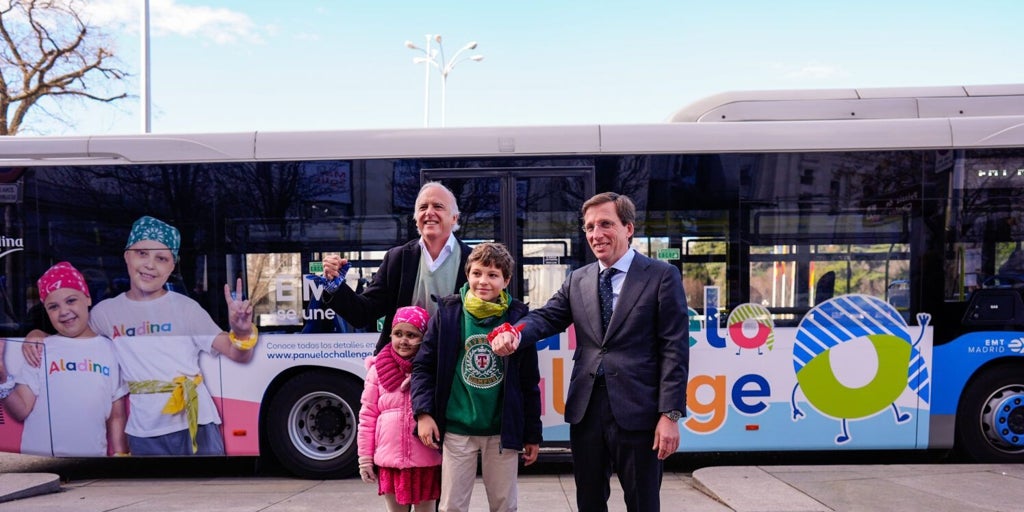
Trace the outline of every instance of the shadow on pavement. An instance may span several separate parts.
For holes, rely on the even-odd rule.
[[[4,471],[56,473],[65,482],[94,479],[250,477],[271,477],[290,478],[290,474],[273,461],[265,461],[255,457],[213,458],[145,458],[57,459],[44,457],[32,458]],[[666,461],[665,471],[675,473],[690,473],[703,467],[726,466],[871,464],[928,464],[959,462],[944,452],[920,451],[865,451],[833,452],[762,452],[752,453],[728,452],[675,454]],[[520,468],[520,474],[530,475],[570,474],[572,470],[571,458],[567,455],[546,456],[532,466]]]

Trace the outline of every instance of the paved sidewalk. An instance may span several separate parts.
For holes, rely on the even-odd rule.
[[[892,465],[778,466],[743,466],[702,468],[694,471],[693,478],[697,486],[737,512],[815,512],[842,511],[901,512],[914,511],[945,512],[1024,511],[1024,464],[897,464]]]
[[[384,501],[376,495],[374,487],[357,479],[319,481],[274,477],[228,477],[193,479],[105,479],[66,483],[56,492],[43,493],[33,497],[0,503],[0,511],[37,512],[159,511],[163,512],[204,510],[252,512],[335,511],[355,512],[384,510]],[[552,475],[521,475],[519,482],[519,509],[523,511],[575,512],[575,489],[572,474]],[[674,473],[666,475],[662,491],[663,511],[728,512],[729,508],[695,488],[689,476]],[[478,477],[471,505],[471,512],[483,512],[488,510],[485,491]],[[609,505],[609,511],[625,511],[621,491],[613,482],[613,490]]]
[[[662,488],[662,511],[744,512],[915,511],[942,512],[1024,511],[1024,464],[898,464],[880,465],[723,466],[699,468],[690,476],[685,473],[667,473]],[[371,486],[356,479],[320,481],[275,477],[230,477],[125,479],[121,478],[74,481],[60,485],[56,475],[45,473],[0,473],[0,501],[28,493],[33,496],[0,503],[0,511],[32,512],[37,511],[191,511],[195,510],[273,512],[341,510],[348,511],[381,511],[384,505]],[[525,474],[520,477],[520,511],[575,511],[575,489],[571,473],[548,475]],[[485,493],[478,477],[471,511],[487,511]],[[615,478],[608,510],[625,511]]]

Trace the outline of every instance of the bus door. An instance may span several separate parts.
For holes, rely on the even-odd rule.
[[[594,194],[594,171],[592,167],[545,167],[535,168],[435,169],[421,171],[422,182],[440,181],[456,194],[460,211],[458,237],[470,245],[487,241],[501,242],[508,247],[517,263],[508,290],[513,297],[521,299],[532,308],[540,307],[556,292],[570,271],[585,264],[590,256],[580,221],[580,208],[585,200]]]

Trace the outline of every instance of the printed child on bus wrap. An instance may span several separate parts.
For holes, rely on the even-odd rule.
[[[128,450],[125,432],[127,387],[121,380],[117,361],[109,339],[96,334],[89,326],[91,297],[83,276],[69,262],[60,262],[46,271],[37,281],[41,302],[58,334],[46,337],[46,356],[41,367],[22,366],[17,376],[7,376],[7,382],[0,386],[0,401],[11,416],[24,423],[20,451],[26,454],[87,457],[106,456],[109,451],[116,455],[124,455]]]
[[[378,482],[378,493],[385,497],[388,511],[410,511],[414,506],[417,511],[434,511],[440,494],[441,456],[437,450],[421,444],[413,434],[415,422],[412,412],[410,384],[413,358],[419,350],[429,319],[428,311],[416,305],[397,309],[392,324],[389,345],[385,345],[377,356],[371,356],[366,359],[368,371],[362,395],[358,435],[359,470],[364,483]],[[374,465],[379,466],[379,476],[374,474]]]
[[[126,430],[132,455],[224,455],[223,438],[219,427],[221,420],[209,391],[204,383],[199,364],[200,353],[223,354],[233,361],[245,363],[250,360],[259,335],[252,321],[252,307],[248,300],[242,300],[242,281],[238,278],[234,297],[229,285],[225,285],[224,292],[229,311],[230,332],[224,332],[198,303],[183,294],[169,292],[165,285],[177,261],[181,238],[177,228],[155,218],[145,215],[134,222],[125,248],[124,257],[130,282],[129,290],[113,298],[99,302],[92,310],[90,325],[95,331],[112,339],[123,377],[129,386],[129,414]],[[38,365],[38,352],[27,345],[22,348],[31,364]]]
[[[487,337],[491,330],[506,322],[514,323],[528,312],[527,305],[509,296],[505,289],[511,279],[514,261],[507,249],[500,243],[480,243],[471,250],[465,269],[468,280],[459,293],[439,299],[437,312],[432,320],[413,364],[412,395],[417,421],[417,435],[425,446],[442,449],[440,510],[468,511],[477,469],[477,455],[481,458],[483,481],[491,511],[517,510],[517,480],[519,451],[527,466],[536,460],[542,436],[538,358],[536,348],[518,351],[507,357],[498,357],[491,349]]]

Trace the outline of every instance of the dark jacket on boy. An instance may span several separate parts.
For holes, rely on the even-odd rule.
[[[412,383],[412,405],[415,416],[424,413],[430,414],[436,423],[442,439],[446,430],[446,410],[457,370],[459,349],[464,340],[462,326],[463,307],[460,294],[440,298],[437,312],[432,318],[419,351],[414,359]],[[538,358],[536,346],[526,349],[521,349],[509,356],[504,357],[505,366],[501,426],[501,445],[503,449],[522,450],[525,444],[539,444],[542,439]],[[528,312],[527,305],[512,298],[506,313],[508,323],[515,323]]]

